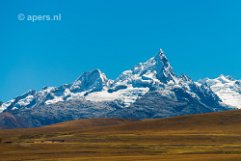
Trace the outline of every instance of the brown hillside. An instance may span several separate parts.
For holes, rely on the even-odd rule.
[[[120,131],[118,132],[125,131],[156,131],[165,132],[168,130],[181,131],[179,130],[188,131],[202,131],[211,132],[215,131],[226,132],[236,132],[241,133],[241,110],[235,110],[233,111],[217,112],[204,114],[190,115],[175,117],[163,119],[150,119],[139,121],[132,122],[122,125],[115,126],[110,128],[113,131]],[[101,129],[98,129],[98,131],[105,131],[105,128]]]
[[[7,161],[14,160],[42,160],[51,161],[55,160],[64,161],[124,161],[139,161],[143,160],[148,161],[188,161],[234,161],[241,160],[241,110],[223,112],[176,117],[165,119],[154,119],[138,121],[130,121],[119,119],[90,119],[70,121],[40,128],[5,130],[0,130],[0,158]]]

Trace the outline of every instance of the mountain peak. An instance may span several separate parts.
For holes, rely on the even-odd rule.
[[[159,48],[160,53],[164,53],[161,47],[160,50]]]
[[[163,58],[167,59],[163,50],[160,48],[158,52],[155,56],[154,58],[157,60],[162,60]]]
[[[102,81],[106,81],[108,80],[106,76],[100,69],[97,68],[92,70],[91,71],[85,72],[76,80],[79,81],[77,80],[89,79],[87,78],[94,79],[101,79]]]
[[[161,63],[162,65],[168,67],[166,66],[170,66],[169,62],[163,50],[161,48],[154,58],[156,62],[157,63]]]
[[[233,81],[234,80],[231,76],[227,75],[226,76],[222,74],[218,76],[220,77],[216,78],[221,81]]]
[[[77,92],[84,91],[98,91],[102,90],[106,85],[107,87],[108,82],[108,78],[106,76],[100,69],[97,68],[88,72],[84,72],[72,85],[71,90],[74,91],[79,91]]]
[[[130,70],[124,71],[117,79],[117,81],[121,81],[123,82],[124,80],[130,84],[132,84],[137,81],[140,82],[145,82],[148,80],[146,79],[161,83],[166,83],[170,81],[176,82],[177,80],[177,78],[173,71],[171,66],[169,62],[162,49],[160,49],[157,54],[153,57],[142,63],[140,63],[136,66],[135,66]]]
[[[198,81],[202,84],[204,84],[210,87],[214,93],[218,95],[218,96],[222,101],[225,105],[232,107],[237,107],[235,108],[241,109],[241,83],[239,83],[239,81],[234,79],[230,76],[226,76],[222,74],[218,77],[213,79],[209,79],[207,78],[200,81]]]
[[[160,49],[157,55],[154,57],[156,69],[155,69],[157,72],[157,78],[161,81],[165,83],[171,80],[175,81],[176,76],[163,50],[161,49]]]

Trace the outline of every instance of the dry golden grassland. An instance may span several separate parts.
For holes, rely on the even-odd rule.
[[[101,119],[79,120],[67,122],[45,127],[28,129],[2,130],[0,132],[1,143],[0,146],[0,160],[6,161],[13,160],[17,161],[24,160],[44,160],[49,161],[53,160],[64,161],[151,161],[159,160],[184,161],[237,161],[241,160],[241,111],[230,111],[224,112],[198,115],[194,115],[164,119],[158,119],[138,121],[130,121],[118,119]]]

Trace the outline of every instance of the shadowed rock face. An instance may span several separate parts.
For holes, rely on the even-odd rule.
[[[143,98],[137,100],[134,104],[129,107],[121,109],[122,110],[117,110],[108,114],[109,117],[115,117],[131,119],[135,119],[156,118],[165,118],[174,116],[178,116],[190,114],[213,112],[215,111],[214,108],[211,108],[202,104],[193,98],[183,91],[175,91],[178,95],[179,99],[176,99],[165,97],[158,92],[154,91],[148,93],[142,97]],[[221,108],[218,105],[218,110],[216,111],[223,110],[228,110],[225,107]]]
[[[87,101],[81,101],[83,102],[75,101],[69,101],[67,102],[62,102],[52,105],[37,106],[29,109],[24,109],[14,110],[10,112],[4,112],[0,114],[0,127],[5,128],[31,127],[37,127],[45,125],[48,125],[60,122],[71,120],[90,118],[95,118],[102,117],[107,113],[116,109],[107,104],[109,103],[98,103]]]
[[[98,103],[85,100],[83,101],[74,101],[62,102],[52,105],[37,106],[33,108],[16,110],[11,111],[11,113],[7,112],[0,113],[0,127],[3,128],[36,127],[53,124],[60,122],[79,119],[92,118],[121,118],[134,120],[138,119],[153,118],[165,118],[173,116],[177,116],[191,114],[204,113],[216,111],[214,108],[211,108],[202,104],[183,91],[175,91],[178,95],[178,99],[176,99],[165,97],[156,91],[151,91],[153,92],[149,92],[139,99],[132,105],[130,107],[122,108],[118,105],[118,102],[106,102]],[[226,108],[219,108],[219,110],[226,110]]]

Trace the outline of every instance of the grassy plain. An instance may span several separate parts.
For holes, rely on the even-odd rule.
[[[167,161],[236,161],[241,160],[241,110],[224,112],[177,117],[165,119],[154,119],[139,121],[130,121],[119,119],[99,119],[79,120],[61,123],[45,127],[28,129],[0,130],[0,136],[1,140],[0,149],[0,160],[7,161],[13,160],[18,161],[34,160],[53,161],[145,161],[154,161],[156,160]]]

